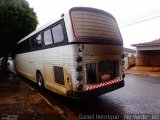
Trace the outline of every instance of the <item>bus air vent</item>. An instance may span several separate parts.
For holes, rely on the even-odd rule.
[[[53,69],[54,67],[54,72],[55,82],[58,83],[62,85],[64,85],[64,78],[63,67],[54,66]]]

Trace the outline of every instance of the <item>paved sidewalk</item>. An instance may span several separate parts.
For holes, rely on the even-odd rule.
[[[156,78],[160,78],[160,67],[156,67],[144,66],[136,66],[131,68],[127,70],[125,70],[126,75],[127,74],[134,74],[144,76],[152,77]]]
[[[11,77],[5,81],[1,79],[0,80],[0,119],[5,120],[33,120],[31,119],[38,120],[65,120],[67,119],[65,116],[63,112],[58,106],[50,104],[44,97],[39,94],[40,93],[33,89],[32,89],[28,86],[22,81],[18,80],[20,78],[16,77],[15,79],[10,79]]]

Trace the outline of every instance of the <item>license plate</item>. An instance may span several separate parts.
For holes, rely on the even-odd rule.
[[[110,78],[110,74],[103,74],[105,75],[101,75],[101,80],[108,80]]]

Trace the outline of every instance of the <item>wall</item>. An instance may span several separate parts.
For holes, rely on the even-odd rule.
[[[151,50],[153,51],[149,50],[151,51],[138,51],[137,54],[136,61],[136,65],[141,66],[160,66],[160,50]]]
[[[129,69],[131,67],[135,66],[135,55],[136,57],[135,53],[129,53],[125,52],[124,55],[125,53],[125,59],[124,57],[125,64],[124,65],[125,69]]]

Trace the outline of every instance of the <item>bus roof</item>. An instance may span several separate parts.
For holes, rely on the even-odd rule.
[[[49,22],[37,29],[25,37],[23,38],[19,41],[16,43],[18,44],[27,39],[36,34],[40,32],[44,29],[48,27],[54,23],[64,18],[65,16],[64,14],[64,16],[57,19]],[[115,19],[111,14],[105,11],[99,9],[88,7],[74,7],[70,9],[67,14],[71,14],[72,11],[80,10],[84,10],[84,11],[86,10],[89,11],[87,10],[91,11],[89,10],[99,12],[100,14],[104,14],[114,19]]]

